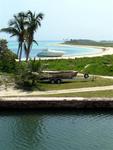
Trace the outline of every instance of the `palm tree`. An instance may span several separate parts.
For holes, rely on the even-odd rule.
[[[8,28],[4,28],[0,30],[3,32],[5,32],[11,34],[11,38],[12,37],[16,36],[18,41],[18,48],[17,55],[19,59],[19,63],[21,61],[22,53],[23,46],[24,42],[25,26],[27,23],[25,20],[26,20],[26,16],[24,12],[21,12],[16,15],[14,15],[14,18],[9,21],[9,26]]]
[[[38,28],[39,27],[41,26],[41,20],[43,19],[44,15],[42,13],[36,14],[37,13],[33,13],[30,11],[27,12],[28,22],[28,26],[26,30],[26,44],[24,44],[25,51],[26,55],[26,61],[28,61],[29,57],[33,42],[37,44],[38,44],[34,39],[34,35],[36,31]]]
[[[26,56],[26,61],[28,61],[29,57],[33,42],[37,43],[34,39],[34,34],[38,28],[40,25],[41,27],[41,20],[42,20],[44,15],[42,13],[36,14],[37,13],[33,13],[30,11],[26,12],[28,13],[21,12],[16,15],[14,15],[14,18],[9,21],[9,26],[8,28],[4,28],[0,30],[0,31],[5,32],[11,34],[11,37],[16,36],[18,41],[18,48],[17,55],[19,59],[19,63],[21,60],[22,54],[22,50],[24,49]]]

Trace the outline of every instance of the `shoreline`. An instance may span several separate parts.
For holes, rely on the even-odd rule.
[[[69,44],[71,45],[67,44],[57,44],[57,46],[59,46],[63,47],[64,46],[69,47],[73,47],[86,48],[90,48],[99,50],[98,51],[97,53],[91,54],[81,55],[67,56],[68,57],[72,57],[70,58],[76,57],[77,58],[90,57],[95,57],[107,55],[112,55],[113,53],[113,47],[108,47],[96,46],[82,45],[73,45]]]
[[[84,48],[88,48],[97,49],[98,52],[97,52],[93,54],[80,55],[66,56],[65,55],[61,57],[36,57],[35,60],[48,60],[53,59],[51,60],[62,59],[69,59],[82,58],[86,57],[90,58],[95,57],[101,57],[107,55],[113,55],[113,47],[106,47],[96,46],[82,45],[73,45],[69,44],[71,45],[65,44],[56,44],[54,45],[53,43],[54,47],[56,45],[56,46],[65,47],[63,46],[70,47],[75,47],[82,48],[80,47]],[[22,61],[24,61],[27,59],[23,58],[22,57]],[[18,61],[18,59],[15,60]],[[33,59],[35,58],[30,58]]]

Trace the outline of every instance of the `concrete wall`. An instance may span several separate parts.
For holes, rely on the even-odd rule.
[[[0,101],[0,108],[12,108],[27,109],[31,109],[48,108],[75,108],[77,109],[82,108],[84,109],[89,108],[93,109],[91,108],[113,108],[113,99],[95,99],[97,98],[91,99],[83,99],[81,100],[76,98],[68,99],[69,98],[63,99],[59,99],[61,100],[57,99],[58,98],[52,100],[51,98],[49,101],[49,98],[40,99],[38,98],[39,99],[30,100],[26,100],[26,98],[24,98],[20,100],[18,99],[20,98],[13,98],[13,100],[9,99],[8,100],[3,98]]]

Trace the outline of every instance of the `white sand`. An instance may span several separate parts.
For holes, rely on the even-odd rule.
[[[97,53],[93,54],[90,54],[79,56],[76,55],[72,56],[67,57],[69,56],[65,57],[67,56],[63,57],[65,56],[61,57],[64,58],[66,57],[67,58],[76,58],[74,57],[78,58],[89,57],[94,57],[108,55],[112,55],[113,53],[113,47],[104,47],[96,46],[82,45],[73,45],[61,44],[57,44],[57,46],[59,46],[64,47],[62,46],[71,47],[77,47],[86,48],[90,48],[97,49]]]

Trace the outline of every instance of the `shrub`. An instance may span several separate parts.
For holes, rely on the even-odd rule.
[[[15,59],[17,58],[16,53],[15,55],[12,51],[11,53],[11,49],[10,51],[7,46],[7,41],[5,40],[0,40],[0,71],[10,73],[15,72],[15,67],[16,63]]]
[[[8,49],[7,44],[8,42],[4,39],[0,39],[0,53],[5,50]]]

